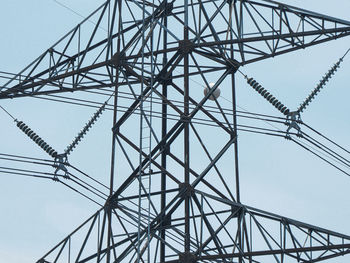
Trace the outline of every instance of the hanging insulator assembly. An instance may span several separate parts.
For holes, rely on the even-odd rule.
[[[246,76],[244,77],[247,79],[247,83],[254,89],[269,102],[284,115],[288,115],[290,112],[290,110],[270,93],[264,88],[255,80],[253,78],[249,78]]]
[[[21,130],[31,139],[53,158],[56,158],[58,154],[57,151],[56,151],[46,143],[43,139],[27,126],[24,122],[16,120],[14,121],[17,123],[17,127]]]
[[[96,112],[92,117],[90,120],[80,132],[69,146],[66,148],[65,153],[67,155],[69,155],[78,144],[84,136],[96,121],[100,116],[105,109],[106,106],[108,102],[107,100]]]
[[[300,113],[303,112],[303,111],[319,92],[326,84],[329,80],[335,73],[340,66],[341,61],[342,62],[344,57],[343,57],[339,59],[339,60],[326,74],[320,81],[319,83],[313,91],[305,100],[300,106],[297,111],[298,112]]]

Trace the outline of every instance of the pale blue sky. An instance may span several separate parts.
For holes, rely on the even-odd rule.
[[[312,224],[350,235],[349,220],[350,216],[349,201],[350,178],[331,167],[290,142],[285,140],[241,134],[239,143],[242,191],[242,201],[246,204]],[[62,239],[87,217],[96,211],[97,207],[73,192],[53,182],[38,179],[17,177],[0,174],[0,261],[9,263],[26,262],[34,262]],[[30,1],[2,0],[0,12],[0,28],[2,36],[0,43],[0,71],[18,72],[38,56],[80,21],[80,17],[59,5],[52,0],[34,0]],[[244,67],[242,71],[249,76],[253,77],[275,94],[291,108],[295,109],[310,92],[318,81],[350,46],[349,37]],[[48,142],[61,150],[68,144],[93,113],[94,110],[69,106],[33,99],[21,99],[8,101],[0,101],[0,105],[5,107],[18,118],[30,124],[30,127],[45,138],[51,138]],[[345,147],[350,148],[349,134],[350,60],[350,55],[329,83],[302,116],[304,121]],[[98,138],[94,142],[84,141],[76,151],[76,163],[101,180],[108,181],[109,168],[105,166],[105,159],[110,159],[110,133],[111,115],[108,111],[101,119],[88,136],[92,138]],[[0,152],[33,156],[46,158],[45,154],[16,128],[8,116],[0,112],[1,133],[0,140]],[[350,3],[346,0],[327,1],[323,0],[286,0],[282,2],[347,20],[349,20]],[[238,105],[249,110],[278,116],[278,112],[248,88],[241,76],[238,76]],[[87,15],[103,2],[95,0],[59,0],[82,15]],[[349,262],[348,258],[328,262]],[[96,154],[96,149],[100,149],[103,154]]]

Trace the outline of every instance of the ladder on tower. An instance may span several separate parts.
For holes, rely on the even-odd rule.
[[[150,233],[151,211],[150,192],[151,194],[152,176],[152,166],[150,162],[146,161],[146,165],[140,168],[138,176],[139,184],[139,212],[138,216],[139,222],[138,236],[139,240],[138,255],[138,262],[142,262],[146,263],[150,262],[149,246],[150,240]],[[140,105],[140,144],[139,161],[140,165],[147,159],[151,152],[152,148],[152,132],[151,128],[152,122],[152,106],[153,100],[152,93],[152,89],[148,93],[141,98]],[[145,234],[141,235],[144,230]]]

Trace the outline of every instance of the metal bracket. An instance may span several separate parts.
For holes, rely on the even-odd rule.
[[[52,180],[58,181],[57,175],[59,171],[63,171],[64,173],[63,177],[66,179],[69,179],[68,172],[67,168],[66,168],[65,164],[68,164],[67,159],[67,158],[66,154],[59,154],[55,159],[53,167],[57,169],[55,170],[54,175],[54,179]]]
[[[300,113],[297,111],[292,111],[294,112],[290,112],[287,116],[286,123],[285,123],[288,127],[287,129],[285,138],[287,139],[291,139],[290,135],[290,131],[291,129],[295,129],[297,132],[297,137],[303,137],[302,134],[299,124],[303,122],[301,120]]]
[[[185,189],[182,195],[182,197],[192,197],[194,194],[194,188],[190,185],[192,184],[186,183],[181,183],[180,182],[179,187],[180,192],[181,190]]]
[[[179,49],[182,54],[186,54],[191,53],[194,49],[194,45],[192,41],[190,40],[183,40],[179,41]]]

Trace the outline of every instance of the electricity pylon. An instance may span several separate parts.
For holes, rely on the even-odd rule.
[[[347,36],[350,32],[350,22],[322,15],[269,0],[165,1],[136,1],[108,0],[91,15],[0,89],[0,98],[4,99],[93,90],[109,91],[113,112],[111,171],[108,196],[100,209],[56,246],[42,257],[38,262],[241,262],[317,262],[350,253],[350,236],[328,230],[244,205],[240,198],[237,133],[239,129],[237,120],[235,76],[241,66]],[[68,156],[107,105],[107,100],[64,153],[55,152],[20,120],[16,125],[53,157],[56,181],[62,173],[69,179],[69,167]],[[286,121],[295,128],[299,121],[285,106],[262,90],[250,78],[247,82],[267,99],[287,117]],[[217,97],[219,87],[233,99],[229,109],[222,108]],[[193,86],[193,82],[207,88],[206,92]],[[207,106],[209,100],[215,101],[215,110]],[[223,169],[224,165],[232,165],[232,170]],[[88,22],[95,21],[94,27]]]

